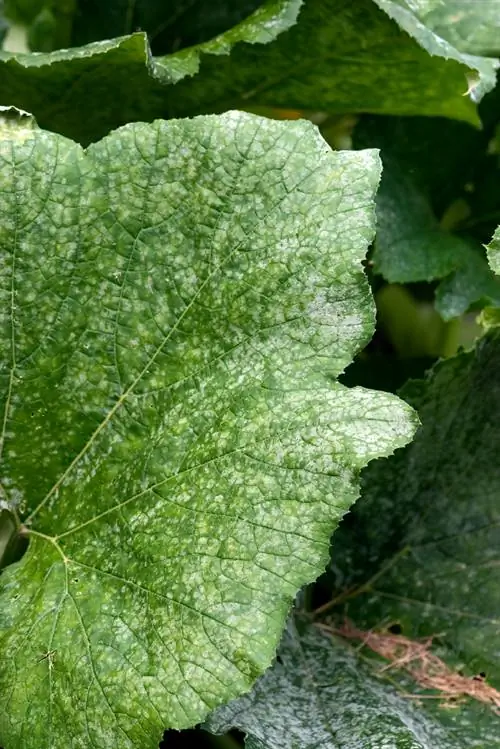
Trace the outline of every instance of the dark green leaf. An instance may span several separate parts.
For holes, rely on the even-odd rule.
[[[477,114],[467,90],[473,91],[475,100],[494,85],[496,62],[462,55],[419,23],[407,12],[401,12],[388,0],[358,0],[354,3],[336,0],[277,0],[269,0],[247,20],[213,40],[168,56],[151,58],[145,34],[140,33],[112,41],[97,43],[75,50],[57,52],[47,56],[0,56],[0,100],[34,113],[41,125],[87,143],[126,121],[183,116],[226,109],[233,106],[249,108],[262,105],[336,112],[368,111],[401,114],[441,115],[478,123]]]
[[[136,0],[132,3],[128,0],[108,0],[104,3],[100,0],[79,0],[73,36],[73,46],[125,35],[141,30],[147,33],[155,54],[166,54],[187,47],[202,43],[230,29],[242,21],[260,6],[266,4],[261,0],[240,0],[236,3],[232,0],[169,0],[168,4],[161,0]]]
[[[478,166],[482,166],[488,145],[488,135],[466,123],[453,121],[444,118],[363,116],[353,132],[353,147],[358,148],[374,147],[381,150],[382,157],[387,164],[387,172],[395,164],[408,180],[429,202],[435,216],[440,220],[452,202],[467,195],[466,185],[474,180]]]
[[[4,4],[3,0],[0,0],[0,49],[1,49],[4,39],[8,30],[8,26],[9,26],[4,14],[5,10],[4,8]]]
[[[296,589],[319,574],[327,560],[329,533],[358,494],[358,470],[371,459],[409,441],[415,421],[410,409],[393,395],[346,388],[324,376],[339,374],[372,334],[374,310],[361,263],[374,230],[373,194],[379,179],[379,161],[374,151],[332,153],[311,123],[280,123],[240,113],[127,126],[86,150],[60,136],[44,132],[11,112],[0,128],[0,244],[2,248],[1,473],[2,503],[21,517],[20,536],[30,539],[27,554],[0,575],[0,742],[9,749],[65,749],[70,746],[155,748],[163,728],[194,725],[209,709],[245,691],[270,662]]]
[[[500,306],[500,281],[491,270],[484,256],[484,252],[475,251],[469,255],[467,263],[440,284],[436,292],[436,308],[445,320],[460,316],[473,306],[483,307],[488,306]]]
[[[436,290],[436,308],[445,320],[461,315],[474,305],[496,304],[500,297],[500,285],[488,268],[481,245],[474,237],[449,231],[444,227],[448,224],[470,223],[472,232],[478,218],[471,212],[479,207],[476,195],[480,190],[485,170],[491,169],[491,158],[486,154],[488,137],[465,124],[436,119],[427,122],[422,118],[364,117],[354,132],[354,147],[380,147],[384,166],[383,176],[377,198],[377,232],[372,259],[374,270],[392,283],[410,283],[445,279]],[[453,210],[458,211],[458,218],[453,218]]]
[[[372,258],[374,270],[392,283],[407,283],[440,279],[467,263],[470,249],[467,242],[441,228],[425,195],[416,188],[410,175],[396,163],[392,163],[388,154],[383,153],[384,170],[381,185],[377,198],[377,234]]]

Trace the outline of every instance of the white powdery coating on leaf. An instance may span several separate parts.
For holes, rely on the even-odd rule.
[[[321,572],[327,559],[330,533],[357,496],[359,467],[407,442],[415,427],[411,409],[392,395],[348,390],[325,377],[341,373],[373,332],[373,305],[361,264],[374,231],[373,196],[381,170],[376,152],[332,153],[310,123],[281,123],[234,112],[221,116],[126,126],[84,151],[69,140],[36,130],[23,144],[0,138],[0,239],[3,266],[0,313],[6,336],[2,350],[3,440],[1,479],[7,497],[24,496],[28,526],[34,532],[25,558],[1,576],[0,646],[11,655],[0,677],[0,740],[14,746],[21,731],[25,749],[90,745],[155,746],[165,726],[184,727],[198,722],[211,708],[247,690],[273,656],[288,609],[298,588]],[[39,653],[57,651],[52,668]],[[38,704],[37,710],[26,715],[25,704]]]

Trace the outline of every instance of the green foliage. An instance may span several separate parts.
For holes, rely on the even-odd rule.
[[[347,619],[365,635],[354,639],[326,636],[310,625],[292,625],[281,646],[280,659],[249,695],[217,712],[209,725],[214,731],[236,726],[253,736],[248,746],[269,748],[326,745],[345,747],[401,746],[424,749],[431,743],[437,749],[478,746],[500,747],[496,709],[500,704],[500,691],[489,702],[478,699],[450,705],[445,679],[440,699],[428,699],[429,691],[399,668],[385,668],[368,645],[359,651],[371,631],[381,632],[391,627],[416,644],[432,636],[432,652],[449,666],[450,673],[472,678],[483,672],[490,682],[499,684],[500,660],[497,644],[500,591],[495,573],[500,535],[498,524],[499,478],[497,472],[500,346],[500,333],[494,330],[474,350],[439,364],[426,380],[410,382],[401,394],[418,410],[422,425],[413,443],[389,459],[373,463],[363,474],[363,495],[333,537],[332,565],[328,581],[338,605],[329,608],[329,623],[342,631]]]
[[[268,0],[255,14],[223,34],[196,47],[152,58],[146,34],[139,32],[113,40],[96,42],[75,50],[62,50],[43,56],[0,54],[0,100],[34,113],[40,125],[87,144],[104,136],[110,129],[131,120],[148,120],[220,111],[229,107],[273,106],[324,110],[332,113],[362,111],[415,115],[443,115],[478,123],[474,105],[465,92],[473,88],[477,99],[494,85],[496,64],[489,59],[464,55],[423,27],[409,12],[399,13],[388,0],[361,0],[350,5],[341,0]]]
[[[0,647],[4,655],[0,689],[0,736],[13,747],[61,747],[86,739],[99,745],[154,746],[162,728],[191,726],[211,708],[245,690],[270,662],[297,588],[319,575],[326,561],[330,531],[357,496],[357,472],[369,460],[407,442],[413,431],[411,411],[393,396],[347,389],[326,379],[341,372],[371,334],[373,313],[360,263],[373,232],[373,194],[379,178],[379,162],[374,152],[332,154],[308,122],[291,126],[235,112],[222,116],[123,128],[87,150],[66,139],[38,130],[31,121],[7,120],[1,135],[2,214],[11,218],[1,231],[11,291],[4,294],[2,327],[8,332],[4,346],[2,483],[4,502],[20,518],[31,545],[20,563],[0,576]],[[57,653],[57,662],[39,658],[43,652]],[[25,716],[26,703],[37,708]]]
[[[500,0],[170,0],[0,0],[0,350],[0,743],[4,749],[157,748],[163,729],[174,729],[176,745],[191,746],[193,735],[183,731],[204,720],[214,744],[236,742],[212,734],[235,727],[246,733],[247,749],[397,749],[499,749],[500,693],[498,564],[500,364],[500,85],[496,85]]]
[[[416,2],[410,0],[399,0],[401,5],[409,7],[416,13],[422,22],[440,36],[446,39],[461,51],[481,55],[496,57],[500,51],[499,39],[500,27],[500,0],[488,0],[481,2],[477,0],[420,0]]]
[[[483,203],[475,198],[476,183],[481,190],[485,173],[493,172],[498,180],[497,167],[493,171],[487,154],[488,136],[466,124],[438,119],[372,117],[363,119],[355,129],[353,143],[356,148],[376,147],[381,150],[384,168],[381,184],[377,196],[377,234],[371,259],[374,271],[392,283],[413,283],[423,281],[441,281],[436,290],[436,308],[445,320],[460,316],[473,305],[500,304],[500,283],[488,266],[481,243],[485,236],[481,226],[474,232],[475,213],[483,211]]]

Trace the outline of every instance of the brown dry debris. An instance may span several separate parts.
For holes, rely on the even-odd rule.
[[[421,640],[412,640],[402,635],[394,634],[388,631],[380,632],[362,630],[346,619],[340,628],[320,623],[316,625],[323,630],[350,640],[359,640],[362,644],[390,662],[381,668],[380,673],[392,669],[403,669],[423,688],[437,691],[436,699],[443,699],[445,706],[450,707],[458,700],[468,697],[492,706],[495,712],[500,715],[500,692],[488,684],[482,675],[471,677],[463,676],[449,668],[439,657],[430,651],[432,644],[432,637]],[[414,695],[419,699],[427,695]]]

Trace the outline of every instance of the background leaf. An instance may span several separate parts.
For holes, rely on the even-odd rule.
[[[500,398],[497,373],[500,365],[500,334],[497,328],[478,344],[476,349],[438,364],[425,381],[409,382],[402,394],[418,411],[423,424],[413,443],[387,460],[376,461],[364,471],[362,496],[333,537],[331,577],[323,582],[335,593],[328,613],[332,625],[342,628],[347,618],[368,636],[370,632],[396,632],[416,643],[432,636],[431,652],[441,658],[453,673],[472,678],[482,672],[491,687],[500,690],[500,663],[497,644],[500,603],[496,574],[499,538],[497,456],[500,439],[497,422]],[[447,692],[425,689],[402,668],[381,659],[360,639],[327,639],[312,628],[286,634],[279,660],[248,696],[217,712],[210,726],[213,731],[235,726],[251,733],[250,746],[318,746],[371,748],[389,742],[391,746],[464,748],[500,746],[496,705],[469,698],[450,704]]]
[[[350,5],[338,0],[271,0],[246,21],[209,42],[165,56],[151,58],[146,36],[142,33],[45,56],[0,54],[0,101],[33,112],[41,126],[63,133],[85,144],[105,135],[109,130],[128,121],[185,116],[205,112],[216,112],[235,106],[242,108],[265,106],[318,110],[337,113],[362,111],[414,115],[441,115],[478,123],[476,109],[466,90],[474,91],[475,100],[495,84],[495,61],[462,55],[424,27],[408,12],[401,13],[385,0],[362,0]],[[386,15],[391,12],[397,23]]]
[[[375,152],[333,154],[310,123],[279,123],[238,112],[222,116],[127,126],[85,151],[67,139],[38,130],[29,119],[4,119],[1,140],[1,240],[4,256],[2,379],[3,427],[1,480],[4,502],[20,515],[30,545],[23,559],[0,575],[0,741],[10,749],[61,749],[71,743],[144,748],[156,746],[163,728],[192,726],[212,708],[245,690],[270,663],[296,590],[324,569],[330,532],[358,494],[358,471],[369,460],[409,441],[415,422],[410,408],[393,396],[334,384],[326,376],[340,373],[373,332],[373,306],[360,263],[374,231],[373,196],[380,174]]]
[[[279,650],[278,662],[259,680],[250,694],[216,711],[207,722],[207,728],[215,733],[222,733],[235,726],[247,734],[244,746],[248,749],[311,749],[318,746],[327,749],[373,749],[377,747],[403,747],[407,749],[426,749],[430,746],[440,749],[458,749],[465,746],[393,686],[374,674],[374,669],[342,641],[300,620],[290,623]]]
[[[219,35],[237,25],[260,7],[267,4],[259,0],[241,0],[237,3],[226,0],[173,0],[166,4],[160,0],[136,0],[132,7],[128,0],[109,0],[105,3],[94,0],[79,0],[73,39],[74,46],[125,35],[133,33],[139,29],[147,33],[154,53],[159,55],[171,53],[183,48],[203,43]],[[301,2],[282,1],[267,3],[269,8],[296,8]]]
[[[0,0],[0,50],[5,37],[8,30],[8,23],[5,17],[5,12],[3,0]]]
[[[392,283],[407,283],[441,281],[436,290],[436,308],[446,321],[463,314],[471,307],[500,303],[500,283],[488,266],[482,245],[485,229],[482,217],[484,203],[477,200],[476,195],[484,190],[484,175],[492,170],[491,157],[487,152],[489,137],[466,124],[441,119],[373,117],[362,117],[354,131],[353,144],[355,148],[375,147],[381,149],[384,168],[381,184],[377,197],[377,234],[371,259],[374,271]],[[498,178],[497,165],[494,178]]]

